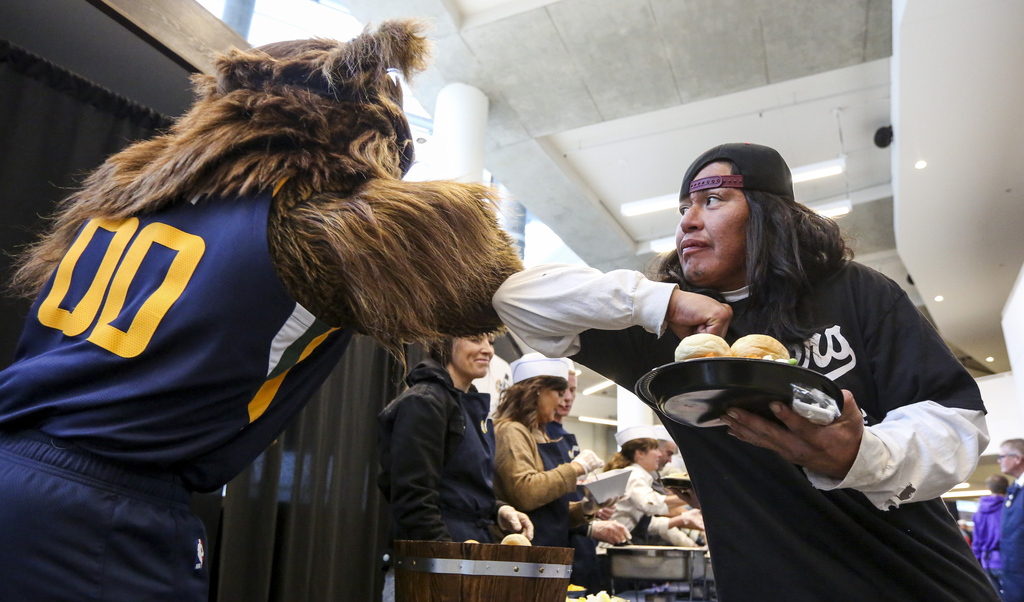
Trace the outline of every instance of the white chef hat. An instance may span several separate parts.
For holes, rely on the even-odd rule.
[[[655,438],[662,441],[674,441],[672,437],[666,427],[662,425],[655,425],[653,428],[655,432],[656,437]]]
[[[568,358],[558,358],[564,363],[565,363],[570,374],[575,373],[575,368],[574,364],[572,360]]]
[[[618,431],[615,436],[616,442],[620,447],[629,441],[642,438],[658,439],[657,435],[655,431],[655,427],[648,425],[636,425]]]
[[[542,376],[554,376],[568,379],[569,370],[566,358],[548,358],[539,353],[529,353],[509,364],[512,371],[512,380],[514,384],[533,377]]]

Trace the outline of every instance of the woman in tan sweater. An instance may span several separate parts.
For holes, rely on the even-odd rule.
[[[567,365],[560,361],[544,358],[525,367],[513,365],[513,385],[504,391],[495,419],[495,493],[498,498],[506,501],[529,516],[535,527],[534,545],[570,547],[569,528],[590,524],[589,535],[607,543],[620,543],[627,539],[628,533],[623,526],[612,521],[593,521],[593,513],[597,508],[585,508],[585,502],[569,501],[568,495],[576,490],[577,479],[604,464],[591,450],[584,450],[571,462],[562,464],[557,444],[547,437],[544,426],[554,418],[555,409],[567,387]]]

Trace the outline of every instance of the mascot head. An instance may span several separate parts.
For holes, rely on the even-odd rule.
[[[409,126],[402,109],[402,90],[396,74],[408,78],[427,67],[431,45],[422,35],[423,23],[416,21],[388,21],[374,31],[367,31],[345,44],[323,38],[274,43],[248,51],[232,50],[216,61],[217,74],[193,77],[198,101],[181,125],[186,130],[200,132],[211,126],[218,131],[211,141],[216,147],[227,146],[234,155],[249,149],[272,153],[279,159],[266,167],[274,171],[269,178],[310,179],[300,184],[312,187],[310,192],[334,188],[330,183],[353,178],[402,178],[413,162],[413,146]],[[266,185],[265,179],[249,168],[263,164],[259,156],[244,162],[233,157],[230,171],[218,173],[218,182],[231,181],[243,192],[252,184]]]
[[[268,224],[268,240],[274,266],[292,297],[327,322],[367,333],[397,354],[404,342],[425,341],[442,336],[474,336],[501,327],[489,300],[503,280],[522,267],[508,237],[498,226],[494,210],[495,193],[485,185],[454,182],[402,182],[413,160],[413,147],[397,74],[408,78],[428,65],[430,48],[420,20],[390,20],[346,43],[323,39],[279,42],[248,50],[233,49],[216,59],[216,73],[193,76],[197,101],[165,134],[132,145],[113,156],[88,177],[83,188],[61,203],[49,233],[25,254],[12,285],[23,294],[37,294],[89,218],[123,219],[180,203],[207,203],[222,197],[274,192]]]

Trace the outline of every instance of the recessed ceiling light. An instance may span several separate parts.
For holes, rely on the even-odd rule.
[[[990,356],[986,358],[986,362],[993,362],[995,358]]]
[[[939,295],[934,298],[934,300],[937,302],[942,302],[944,299],[945,298],[941,295]]]
[[[918,169],[922,169],[926,167],[927,166],[927,162],[923,160],[920,160],[915,163],[915,168]]]

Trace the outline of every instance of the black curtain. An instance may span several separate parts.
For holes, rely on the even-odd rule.
[[[383,580],[381,557],[388,542],[389,518],[376,483],[379,466],[376,433],[376,414],[400,392],[403,367],[367,337],[356,335],[335,371],[299,416],[269,449],[226,488],[218,554],[219,558],[211,598],[217,602],[368,601],[379,599]]]
[[[34,241],[45,226],[43,218],[51,213],[56,202],[67,196],[86,174],[132,141],[151,136],[155,131],[170,126],[170,120],[123,97],[119,96],[14,45],[0,39],[0,251],[0,275],[5,288],[11,276],[12,255],[25,245]],[[0,368],[9,365],[31,301],[14,298],[8,293],[0,295]]]

